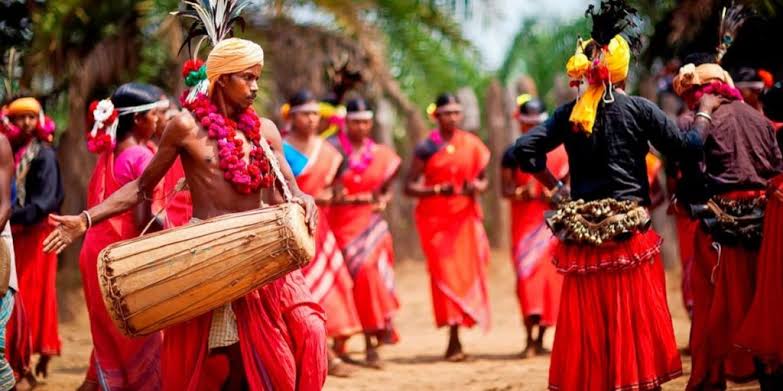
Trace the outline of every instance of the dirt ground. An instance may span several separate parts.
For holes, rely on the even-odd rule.
[[[396,321],[402,340],[398,345],[386,347],[380,352],[387,363],[384,370],[361,368],[352,379],[329,378],[325,390],[544,390],[547,384],[548,358],[522,360],[516,357],[523,347],[524,335],[514,287],[514,275],[507,254],[494,253],[490,271],[490,289],[493,323],[492,330],[486,335],[477,330],[463,332],[463,344],[472,360],[462,363],[445,363],[441,359],[446,343],[446,331],[435,329],[430,308],[429,280],[423,262],[410,260],[401,261],[397,268],[398,290],[403,304]],[[82,308],[71,321],[61,324],[63,355],[53,361],[50,377],[44,381],[43,390],[73,390],[80,384],[87,366],[91,345],[86,313],[82,304]],[[689,322],[682,304],[679,289],[679,270],[672,270],[667,273],[669,299],[678,343],[681,347],[686,345],[689,327]],[[689,357],[683,357],[685,375],[667,384],[665,390],[683,390],[690,371]],[[360,359],[363,342],[359,337],[350,341],[355,358]],[[738,390],[757,389],[753,384],[731,388]],[[553,332],[545,343],[551,348]]]

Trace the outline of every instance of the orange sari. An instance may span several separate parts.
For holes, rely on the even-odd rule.
[[[353,298],[353,282],[337,244],[336,240],[327,220],[328,208],[319,207],[319,216],[316,234],[316,255],[309,265],[302,269],[306,283],[316,301],[320,304],[327,316],[326,325],[327,335],[331,337],[349,336],[361,330],[360,323]],[[319,143],[312,156],[307,157],[307,164],[296,176],[298,185],[303,192],[315,196],[324,191],[333,181],[342,163],[342,156],[333,146],[319,138]],[[286,151],[287,159],[290,152]],[[289,143],[285,148],[291,148]]]
[[[548,202],[542,198],[545,188],[530,174],[515,169],[514,181],[517,186],[528,186],[532,200],[511,200],[512,225],[512,260],[517,276],[517,293],[523,315],[527,317],[538,314],[541,318],[540,323],[543,327],[556,325],[562,285],[562,279],[552,262],[552,253],[555,242],[551,233],[544,221],[544,211],[551,209]],[[556,178],[564,178],[568,173],[568,158],[562,145],[548,154],[547,166]]]
[[[428,261],[435,319],[438,327],[457,325],[471,327],[477,324],[486,331],[490,325],[489,304],[486,283],[486,268],[489,258],[489,246],[482,223],[483,214],[477,198],[463,195],[422,197],[415,208],[415,219],[424,253]],[[458,189],[478,176],[489,162],[490,152],[477,136],[458,129],[447,146],[441,148],[426,160],[424,170],[424,180],[427,187],[439,184],[452,184]]]
[[[360,205],[338,205],[330,208],[328,218],[339,246],[343,253],[348,269],[354,280],[353,295],[364,332],[393,331],[392,317],[399,308],[399,302],[395,292],[394,271],[393,272],[394,257],[392,239],[388,224],[371,204]],[[361,172],[348,168],[339,178],[346,195],[352,195],[378,192],[397,170],[402,160],[391,149],[382,145],[374,144],[372,148],[373,159],[369,166]]]

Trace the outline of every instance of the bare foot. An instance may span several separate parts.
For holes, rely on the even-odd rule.
[[[534,344],[530,342],[528,342],[528,343],[521,353],[520,352],[520,357],[523,359],[527,359],[535,357],[537,353],[536,348]]]
[[[50,361],[51,357],[52,356],[45,355],[41,355],[39,360],[35,368],[35,375],[38,376],[45,378],[48,376],[48,365]]]
[[[445,354],[445,360],[451,362],[460,362],[466,360],[467,356],[463,353],[461,343],[457,340],[452,339],[449,344],[449,345]]]
[[[329,362],[328,375],[340,378],[348,378],[352,376],[357,371],[337,357]]]
[[[377,350],[373,349],[366,352],[366,365],[371,368],[376,369],[383,369],[383,364],[377,351]]]
[[[93,381],[85,380],[84,381],[76,391],[99,391],[100,389],[98,383]]]
[[[352,358],[351,357],[347,352],[345,352],[337,354],[337,357],[343,362],[347,364],[354,365],[359,365],[362,363],[361,362]]]
[[[38,386],[38,382],[32,372],[28,372],[28,373],[22,376],[22,377],[16,385],[15,389],[19,391],[25,391],[32,390]]]
[[[535,355],[540,356],[547,356],[551,354],[550,350],[545,348],[542,341],[537,341],[534,347],[535,351]]]
[[[460,351],[459,352],[455,352],[451,354],[447,354],[445,358],[446,361],[451,362],[462,362],[467,360],[467,355]]]

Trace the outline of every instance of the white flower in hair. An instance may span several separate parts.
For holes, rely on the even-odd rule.
[[[93,112],[93,117],[96,123],[102,124],[113,114],[114,108],[112,101],[109,99],[102,99],[98,104]]]

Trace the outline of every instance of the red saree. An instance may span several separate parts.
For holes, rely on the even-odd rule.
[[[756,289],[751,306],[737,334],[735,344],[750,351],[759,356],[769,365],[773,368],[778,367],[783,363],[783,339],[780,334],[783,329],[783,316],[780,312],[780,306],[783,299],[783,237],[783,199],[774,194],[775,190],[783,191],[783,173],[770,182],[768,200],[763,231],[763,239],[758,258],[756,278]]]
[[[92,339],[94,348],[91,363],[101,387],[108,390],[158,390],[161,386],[161,379],[159,357],[163,334],[157,333],[143,337],[131,339],[123,335],[116,327],[106,309],[98,283],[97,258],[101,250],[112,243],[136,237],[139,233],[132,210],[97,224],[86,233],[80,257],[80,269],[82,274],[84,292],[90,320]],[[113,151],[100,156],[89,183],[87,206],[92,207],[102,202],[122,185],[115,177],[115,156]]]
[[[338,244],[344,255],[346,264],[354,282],[353,293],[354,299],[363,330],[368,333],[383,331],[393,332],[392,317],[399,308],[399,303],[395,291],[394,273],[393,269],[394,257],[392,239],[388,224],[372,205],[337,205],[330,208],[328,218]],[[349,168],[341,175],[340,180],[347,195],[352,195],[378,192],[381,188],[396,172],[402,160],[389,148],[383,145],[373,144],[373,161],[361,173]]]
[[[15,252],[17,254],[16,265],[19,287],[18,298],[23,302],[26,312],[32,343],[31,350],[32,354],[53,355],[60,355],[61,343],[58,331],[58,324],[56,288],[57,254],[43,252],[43,241],[53,229],[45,220],[36,225],[28,227],[16,225],[12,226]],[[10,326],[14,327],[12,322],[8,322]]]
[[[516,185],[528,187],[532,199],[524,201],[514,200],[511,203],[512,223],[511,227],[512,249],[512,260],[517,278],[517,293],[523,316],[539,315],[541,326],[555,326],[557,317],[562,285],[562,278],[552,263],[552,253],[554,242],[552,234],[545,224],[543,215],[546,210],[551,209],[549,203],[543,199],[544,187],[530,174],[515,169],[514,180]],[[548,154],[547,165],[550,171],[558,178],[564,178],[568,173],[568,160],[564,147],[561,146]]]
[[[320,207],[316,237],[316,255],[309,265],[302,270],[308,287],[315,299],[321,306],[326,314],[326,325],[327,335],[331,337],[349,336],[361,330],[361,325],[353,297],[353,283],[352,279],[327,220],[328,208]],[[333,181],[342,162],[342,157],[338,151],[327,142],[319,138],[319,144],[313,156],[309,157],[307,164],[297,176],[297,183],[302,191],[315,196],[325,190]]]
[[[486,268],[489,258],[489,246],[482,222],[483,217],[477,197],[456,195],[452,196],[435,196],[420,198],[415,210],[415,219],[424,253],[427,259],[430,276],[434,315],[437,327],[457,325],[471,327],[477,324],[486,331],[490,326],[490,315],[486,281]],[[476,178],[489,162],[490,152],[477,136],[458,129],[448,145],[441,148],[426,160],[423,179],[428,187],[438,184],[452,184],[459,190],[467,182]]]

